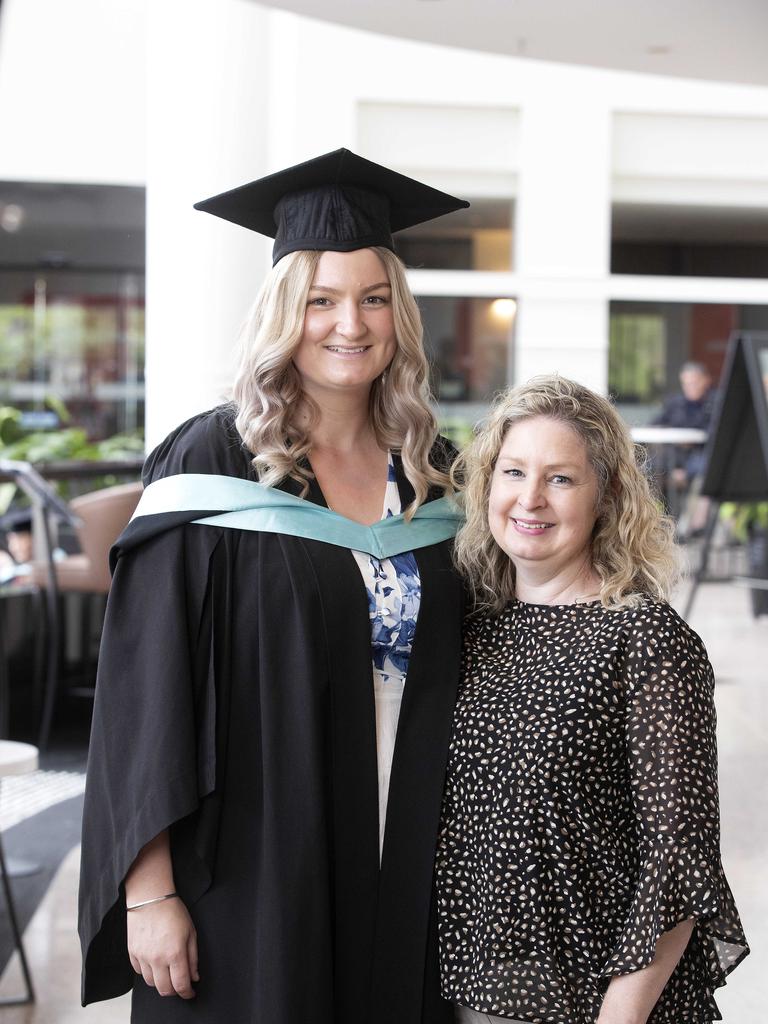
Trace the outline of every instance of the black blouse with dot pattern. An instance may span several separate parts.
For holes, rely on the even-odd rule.
[[[651,1024],[702,1024],[721,1018],[711,993],[749,951],[720,860],[713,674],[701,640],[667,604],[648,602],[638,608],[607,611],[598,603],[551,607],[512,601],[500,615],[470,621],[466,629],[463,675],[454,720],[436,871],[443,994],[450,1000],[485,1013],[540,1024],[594,1024],[609,978],[649,965],[660,935],[688,917],[697,919],[691,940],[650,1017]]]

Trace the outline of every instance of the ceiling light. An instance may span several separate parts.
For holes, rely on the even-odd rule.
[[[509,322],[514,318],[517,308],[517,304],[516,300],[509,298],[500,298],[495,300],[491,303],[490,310],[493,317],[497,319]]]
[[[23,207],[14,203],[8,203],[10,204],[0,205],[0,227],[8,233],[16,233],[21,227],[25,218],[25,211]]]

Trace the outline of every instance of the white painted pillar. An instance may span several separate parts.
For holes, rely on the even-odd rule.
[[[146,422],[148,450],[182,420],[223,400],[232,381],[237,332],[269,267],[270,244],[255,233],[192,209],[194,202],[267,174],[270,12],[249,0],[155,0],[147,5],[148,33],[147,283]]]
[[[532,96],[522,112],[520,170],[515,229],[515,267],[519,280],[513,378],[519,383],[538,373],[559,372],[605,393],[607,388],[608,310],[603,287],[610,268],[610,114],[606,101],[601,102],[592,83],[575,84],[571,92]]]
[[[0,181],[144,185],[145,176],[144,90],[145,80],[146,0],[2,0],[0,18]]]

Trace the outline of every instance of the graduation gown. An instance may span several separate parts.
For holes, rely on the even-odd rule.
[[[451,567],[449,541],[416,550],[423,592],[397,732],[382,858],[379,864],[376,739],[368,605],[360,573],[348,549],[319,540],[195,524],[216,509],[146,515],[130,523],[113,550],[114,572],[100,654],[84,811],[80,903],[84,1003],[117,996],[133,987],[133,1021],[142,1023],[188,1021],[216,1024],[446,1024],[454,1009],[440,998],[432,886],[433,863],[452,711],[458,679],[461,629],[461,586]],[[197,927],[201,975],[193,1002],[158,995],[131,968],[126,949],[125,875],[143,844],[169,827],[175,883]],[[180,473],[210,473],[254,480],[249,458],[234,427],[232,407],[222,407],[183,423],[147,460],[144,483]],[[450,448],[439,441],[432,454],[437,465],[451,461]],[[413,494],[396,458],[403,508]],[[308,500],[325,504],[315,483]]]

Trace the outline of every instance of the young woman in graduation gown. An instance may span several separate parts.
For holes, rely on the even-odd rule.
[[[451,568],[450,539],[458,523],[447,495],[452,448],[437,435],[429,403],[419,314],[392,246],[390,230],[467,205],[342,150],[207,201],[202,208],[275,236],[275,263],[248,326],[233,402],[185,422],[147,458],[143,502],[113,551],[114,574],[102,644],[85,803],[80,909],[84,1004],[133,990],[132,1021],[255,1024],[436,1024],[453,1020],[453,1009],[439,995],[432,874],[451,715],[458,678],[462,590]]]

